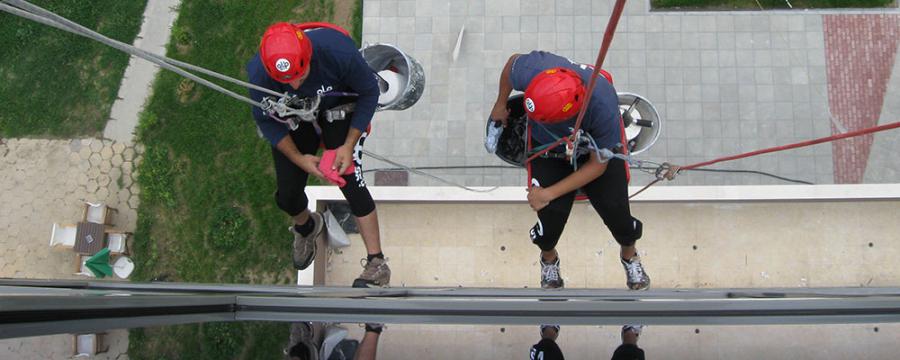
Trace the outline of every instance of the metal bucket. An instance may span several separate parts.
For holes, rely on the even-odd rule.
[[[425,75],[422,67],[416,60],[393,45],[377,43],[365,46],[360,51],[363,57],[369,65],[379,76],[379,85],[381,92],[377,110],[404,110],[415,104],[421,96],[425,88]]]
[[[660,135],[661,131],[661,119],[656,109],[650,101],[639,95],[632,93],[623,92],[617,93],[620,112],[624,121],[627,146],[632,155],[638,154],[652,147]]]

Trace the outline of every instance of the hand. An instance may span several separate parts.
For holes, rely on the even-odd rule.
[[[546,189],[538,186],[534,186],[527,190],[528,192],[527,198],[531,207],[534,211],[538,211],[547,206],[553,200],[552,194]]]
[[[304,171],[309,174],[315,176],[324,182],[327,181],[324,176],[318,168],[318,163],[320,162],[320,158],[313,155],[301,155],[297,161],[297,165]]]
[[[332,170],[336,170],[339,175],[343,175],[347,168],[352,164],[353,160],[353,146],[351,145],[345,144],[335,149],[335,159],[332,166]]]
[[[500,122],[504,127],[507,125],[510,111],[506,106],[506,102],[497,102],[494,106],[491,113],[490,117],[492,120]]]

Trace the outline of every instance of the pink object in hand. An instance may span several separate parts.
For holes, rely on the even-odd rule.
[[[325,150],[322,155],[318,168],[323,174],[328,181],[340,187],[346,186],[346,180],[341,177],[338,173],[338,170],[332,170],[332,167],[335,161],[336,154],[336,150]],[[343,175],[349,175],[355,173],[355,165],[352,161],[346,170]]]

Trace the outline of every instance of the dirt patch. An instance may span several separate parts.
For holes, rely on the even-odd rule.
[[[336,24],[348,30],[352,29],[352,23],[353,13],[358,0],[334,0],[334,13],[332,21]]]
[[[178,98],[179,102],[183,104],[196,102],[200,97],[200,92],[197,88],[195,82],[185,78],[180,81],[176,91]]]

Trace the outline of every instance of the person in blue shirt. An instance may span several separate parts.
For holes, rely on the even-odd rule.
[[[270,26],[263,36],[259,52],[248,63],[246,67],[250,83],[281,93],[306,98],[320,97],[317,117],[312,122],[293,118],[282,119],[255,106],[251,109],[259,132],[271,145],[277,182],[275,197],[277,206],[293,218],[295,224],[288,229],[293,235],[293,261],[296,269],[305,269],[314,260],[316,249],[315,240],[322,231],[324,222],[321,214],[309,211],[305,187],[309,174],[325,180],[325,175],[320,169],[320,158],[315,155],[322,144],[325,149],[334,151],[334,163],[328,171],[337,172],[345,184],[340,188],[356,218],[368,254],[362,274],[353,283],[353,287],[388,286],[390,279],[390,272],[381,249],[378,221],[374,202],[364,182],[360,163],[362,146],[377,104],[379,92],[376,76],[359,53],[353,40],[337,26],[321,23],[324,27],[305,30],[304,26],[282,22]],[[340,107],[351,113],[343,120],[326,119],[327,110]],[[267,94],[250,88],[251,98],[262,103]],[[356,169],[347,175],[348,169]],[[352,108],[346,106],[353,102]]]
[[[626,284],[630,290],[648,289],[651,280],[642,267],[635,245],[642,232],[642,223],[631,215],[627,191],[628,175],[627,164],[619,158],[602,159],[594,152],[574,155],[579,165],[576,171],[565,157],[565,144],[552,149],[548,154],[531,160],[530,188],[528,195],[529,204],[537,212],[538,220],[530,232],[531,239],[541,250],[541,285],[545,288],[561,288],[565,284],[560,274],[560,262],[556,247],[572,208],[577,190],[581,189],[621,247],[620,260],[626,270]],[[547,146],[572,133],[579,110],[583,104],[593,68],[548,52],[534,51],[527,54],[515,54],[510,57],[500,76],[498,97],[491,113],[491,118],[505,125],[509,115],[507,100],[512,90],[524,91],[524,106],[531,134],[531,144],[536,148]],[[597,147],[615,152],[623,152],[624,125],[619,111],[617,94],[610,81],[599,76],[581,125],[581,130],[594,141]]]

